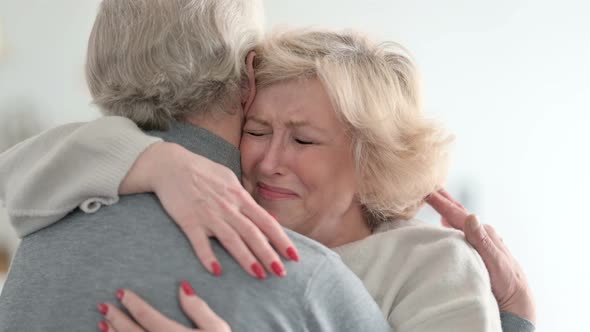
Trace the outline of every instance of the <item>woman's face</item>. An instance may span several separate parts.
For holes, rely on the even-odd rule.
[[[282,225],[328,245],[334,241],[330,238],[343,238],[344,234],[364,225],[361,209],[356,199],[357,185],[352,145],[344,125],[337,117],[330,100],[319,79],[285,81],[260,89],[247,115],[240,147],[242,155],[243,184],[261,206],[278,217]]]

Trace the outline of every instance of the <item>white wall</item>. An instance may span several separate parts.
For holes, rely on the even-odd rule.
[[[73,121],[89,120],[98,116],[98,112],[90,106],[90,98],[85,84],[83,67],[86,44],[99,0],[0,0],[0,25],[4,33],[4,49],[0,54],[0,113],[18,108],[37,111],[47,126]]]
[[[590,290],[590,271],[586,254],[590,252],[588,237],[590,217],[584,208],[590,182],[588,153],[590,112],[590,40],[589,5],[580,0],[548,1],[500,0],[494,1],[426,0],[404,1],[380,0],[304,0],[292,1],[266,0],[268,26],[278,24],[360,28],[380,37],[401,42],[414,53],[423,75],[427,108],[430,113],[442,119],[457,136],[450,188],[487,222],[496,226],[513,252],[524,266],[537,296],[539,308],[539,331],[582,331]],[[94,118],[98,113],[89,105],[89,98],[84,85],[83,69],[85,45],[98,1],[61,0],[37,1],[0,0],[0,23],[3,27],[7,51],[0,59],[0,112],[17,107],[37,108],[48,125]],[[422,216],[434,221],[432,212],[426,211]]]

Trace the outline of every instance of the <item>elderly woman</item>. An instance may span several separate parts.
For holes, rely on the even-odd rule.
[[[450,137],[422,113],[418,82],[414,66],[402,49],[394,43],[377,44],[355,33],[336,33],[312,31],[296,31],[273,36],[258,47],[255,65],[258,94],[246,116],[241,142],[243,185],[259,204],[277,217],[278,222],[335,250],[363,282],[395,331],[501,331],[500,317],[487,272],[481,259],[459,232],[410,220],[429,194],[441,189],[446,173]],[[201,192],[200,187],[210,187],[210,177],[192,171],[207,167],[207,174],[224,174],[221,165],[216,169],[188,152],[168,143],[156,143],[147,148],[133,166],[110,159],[111,165],[97,173],[90,169],[84,175],[93,185],[94,198],[88,200],[79,192],[77,203],[95,209],[102,203],[116,202],[116,197],[103,194],[118,191],[122,194],[154,190],[174,218],[199,217],[189,203],[197,197],[201,208],[209,206],[207,215],[234,214],[240,210],[229,203],[216,210],[216,205],[210,203],[235,189],[218,182],[219,191]],[[101,189],[101,174],[110,177],[119,170],[130,171],[120,187]],[[131,130],[125,118],[103,119],[110,129],[120,125],[122,138]],[[83,145],[62,152],[74,159]],[[99,132],[87,131],[87,140],[96,142]],[[154,141],[146,136],[144,148]],[[96,153],[93,165],[104,156]],[[226,222],[219,218],[210,222]],[[121,139],[120,144],[130,144]]]

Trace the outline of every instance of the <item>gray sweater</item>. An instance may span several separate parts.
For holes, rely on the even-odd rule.
[[[99,302],[117,302],[114,293],[117,288],[128,288],[137,292],[156,308],[169,317],[186,325],[192,325],[178,306],[177,289],[180,280],[187,279],[213,309],[231,325],[234,331],[390,331],[389,326],[377,306],[356,276],[344,266],[338,256],[320,244],[287,230],[302,258],[300,263],[285,262],[288,275],[284,280],[274,277],[261,281],[248,276],[232,258],[214,240],[213,247],[224,269],[223,277],[214,277],[202,268],[185,237],[165,212],[154,195],[142,194],[123,197],[118,204],[102,208],[95,215],[75,211],[53,225],[26,236],[18,249],[0,299],[0,331],[72,331],[93,330],[101,317],[95,308]],[[239,151],[207,130],[176,122],[170,131],[149,133],[178,144],[227,166],[239,175]]]

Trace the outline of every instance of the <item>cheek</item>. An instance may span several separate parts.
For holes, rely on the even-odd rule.
[[[245,188],[248,192],[252,193],[253,185],[256,181],[255,177],[255,171],[257,162],[261,157],[265,147],[262,147],[251,139],[246,138],[242,138],[240,145],[241,158],[242,176],[242,181]]]
[[[322,199],[328,199],[335,194],[354,195],[356,191],[356,176],[354,163],[351,159],[343,157],[337,154],[331,154],[324,151],[318,151],[318,153],[304,157],[300,155],[299,162],[299,173],[302,181],[313,191],[322,196]]]
[[[301,173],[306,175],[303,181],[306,182],[312,193],[314,203],[326,207],[332,205],[336,209],[347,208],[354,200],[358,191],[356,178],[355,165],[353,160],[349,158],[343,158],[339,155],[332,155],[325,153],[317,156],[314,162],[306,163],[308,166]],[[338,205],[342,204],[342,207],[335,207],[336,203]]]

